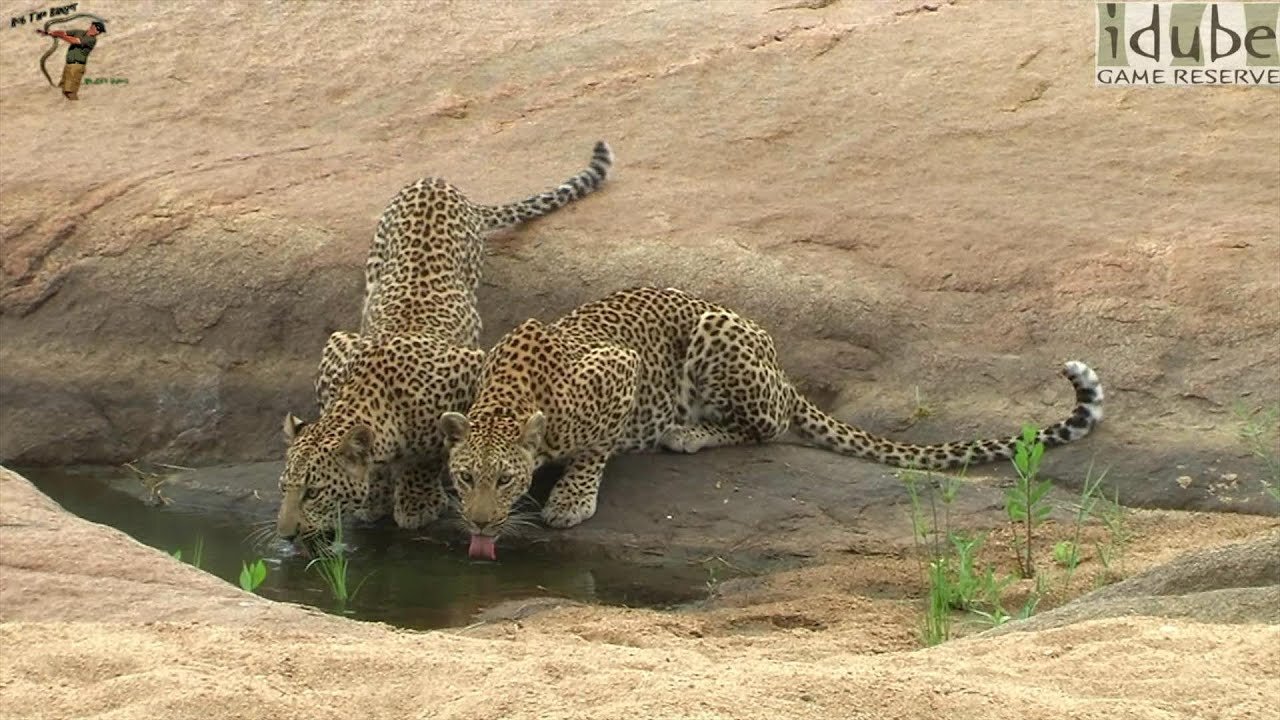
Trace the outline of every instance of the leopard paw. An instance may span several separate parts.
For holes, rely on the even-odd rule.
[[[545,523],[550,527],[562,529],[575,526],[592,517],[595,513],[597,504],[596,498],[594,494],[580,498],[567,499],[558,498],[549,500],[542,510],[541,515]]]
[[[663,433],[659,440],[660,446],[669,451],[690,454],[695,453],[704,448],[705,440],[695,429],[677,425],[669,428]]]

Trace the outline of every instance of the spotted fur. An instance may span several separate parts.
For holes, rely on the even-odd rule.
[[[454,186],[440,178],[425,178],[403,187],[381,214],[366,265],[366,290],[359,333],[334,332],[324,347],[315,386],[321,416],[309,424],[289,414],[283,428],[289,445],[279,485],[283,496],[277,520],[277,533],[284,538],[308,537],[332,527],[340,511],[369,521],[391,513],[399,527],[419,527],[436,518],[446,502],[441,477],[445,457],[438,421],[441,412],[465,409],[472,401],[484,354],[477,346],[482,326],[474,294],[481,275],[485,235],[545,215],[598,189],[608,176],[614,158],[604,142],[596,144],[588,167],[556,188],[507,205],[489,206],[472,203]]]
[[[487,539],[501,535],[509,521],[511,507],[527,492],[534,469],[547,461],[568,462],[542,510],[542,520],[554,527],[573,527],[595,513],[599,485],[606,462],[614,453],[659,449],[689,453],[717,446],[775,441],[792,430],[811,446],[900,467],[945,469],[1012,458],[1016,437],[930,445],[903,443],[878,437],[829,416],[801,394],[780,368],[772,338],[754,323],[732,311],[676,289],[635,288],[584,305],[549,326],[530,319],[511,331],[491,350],[484,363],[476,399],[465,415],[453,411],[441,415],[452,481],[457,489],[463,518],[474,535]],[[1071,361],[1061,371],[1074,386],[1076,407],[1068,418],[1039,430],[1037,439],[1054,447],[1085,437],[1102,418],[1103,391],[1095,372],[1083,363]]]

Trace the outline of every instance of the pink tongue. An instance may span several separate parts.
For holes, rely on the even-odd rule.
[[[496,557],[495,538],[490,536],[476,535],[472,535],[471,538],[468,552],[469,558],[496,561]]]

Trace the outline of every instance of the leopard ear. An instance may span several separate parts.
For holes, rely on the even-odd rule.
[[[522,429],[521,438],[521,442],[527,447],[533,450],[537,450],[541,445],[546,424],[545,415],[540,411],[535,411],[525,422]]]
[[[291,413],[287,413],[283,423],[283,432],[286,439],[289,443],[293,442],[302,428],[306,425],[306,422],[298,418]]]
[[[466,439],[470,429],[469,421],[464,414],[456,412],[445,412],[440,417],[440,427],[445,439],[446,446],[450,447]]]
[[[350,429],[340,445],[342,452],[346,458],[354,462],[363,462],[367,460],[371,451],[374,438],[373,430],[365,425],[359,424]]]

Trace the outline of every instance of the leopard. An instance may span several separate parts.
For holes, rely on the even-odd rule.
[[[358,331],[334,331],[324,345],[313,386],[319,416],[307,422],[290,411],[284,418],[285,464],[278,481],[281,498],[274,529],[276,537],[306,549],[314,539],[332,533],[346,515],[371,523],[390,515],[399,528],[418,529],[435,520],[448,502],[443,484],[444,450],[437,417],[443,412],[467,408],[472,400],[485,353],[478,345],[483,323],[477,308],[476,290],[481,278],[486,239],[493,233],[542,217],[598,190],[607,181],[614,164],[613,151],[605,141],[596,142],[586,168],[552,189],[501,206],[474,203],[453,183],[434,175],[404,185],[391,199],[379,217],[364,268],[365,289]]]
[[[467,410],[441,413],[440,424],[447,450],[448,474],[464,529],[470,532],[469,557],[480,560],[496,560],[496,542],[512,526],[531,521],[515,509],[528,495],[534,472],[548,463],[563,469],[540,510],[541,520],[552,528],[570,528],[594,516],[605,465],[615,454],[646,451],[690,453],[724,446],[767,443],[791,438],[803,445],[901,468],[947,470],[1012,458],[1019,436],[933,444],[914,444],[881,437],[830,416],[802,393],[781,367],[773,337],[755,322],[734,311],[677,288],[634,287],[585,304],[549,324],[530,318],[512,329],[487,352],[474,400]],[[1086,437],[1103,418],[1103,388],[1096,372],[1082,361],[1070,360],[1059,371],[1074,387],[1075,407],[1067,418],[1036,430],[1035,439],[1054,448]]]

